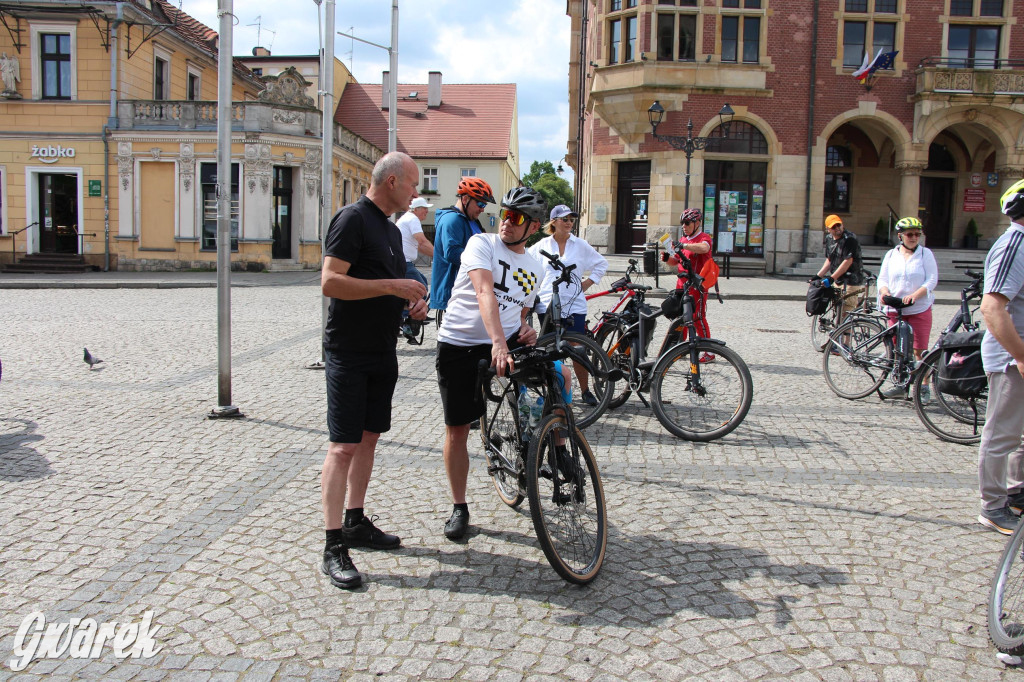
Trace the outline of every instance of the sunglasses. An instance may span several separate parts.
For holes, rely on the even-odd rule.
[[[904,231],[903,236],[909,238],[919,238],[922,236],[922,232],[905,232]]]
[[[481,201],[475,201],[477,207],[481,209],[485,209],[487,206],[487,202]]]
[[[843,230],[844,228],[845,227],[841,224],[837,224],[827,228],[829,230]]]
[[[513,226],[520,226],[529,221],[529,218],[523,213],[510,209],[502,208],[499,214],[501,222],[508,221]]]
[[[558,219],[564,222],[573,223],[576,219],[572,217],[563,217]]]

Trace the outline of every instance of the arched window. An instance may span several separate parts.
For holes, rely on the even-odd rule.
[[[721,126],[716,127],[709,136],[713,138],[720,138],[717,142],[708,146],[709,151],[736,154],[757,154],[764,155],[768,154],[768,146],[766,138],[755,126],[743,121],[735,121],[730,124],[728,138],[721,140]]]
[[[826,170],[824,182],[824,196],[823,207],[826,212],[844,213],[850,211],[850,190],[851,182],[852,154],[849,148],[845,146],[829,145],[826,151]]]
[[[716,140],[705,148],[716,157],[704,161],[704,230],[712,234],[715,253],[729,253],[759,256],[763,254],[767,175],[768,162],[763,158],[769,151],[766,138],[756,127],[746,122],[738,121],[731,124],[728,138]],[[714,138],[722,133],[718,126],[710,135]]]

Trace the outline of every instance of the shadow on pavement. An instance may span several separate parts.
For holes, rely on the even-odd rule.
[[[54,473],[47,459],[27,444],[42,440],[43,436],[35,432],[38,426],[34,421],[20,419],[0,419],[0,480],[14,482],[45,478]]]

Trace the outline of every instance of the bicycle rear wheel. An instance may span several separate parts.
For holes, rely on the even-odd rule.
[[[925,356],[914,383],[914,407],[919,417],[928,430],[945,441],[968,445],[979,443],[984,425],[987,402],[987,392],[975,398],[966,398],[939,391],[935,375],[942,349],[935,349]]]
[[[1024,654],[1024,556],[1022,556],[1022,544],[1024,544],[1024,525],[1020,525],[1006,544],[991,586],[987,614],[989,637],[999,651],[1016,656]]]
[[[564,416],[550,413],[536,427],[527,458],[527,489],[534,528],[544,554],[557,573],[566,581],[577,584],[586,584],[596,578],[603,562],[607,546],[607,525],[604,495],[596,460],[582,432],[578,428],[570,433]]]
[[[868,318],[853,318],[843,323],[832,334],[823,354],[823,369],[826,382],[837,396],[851,400],[865,397],[873,392],[884,382],[892,366],[893,356],[892,342],[889,336],[873,338],[884,330],[880,323]]]
[[[656,417],[667,430],[678,437],[693,441],[708,441],[720,438],[734,430],[744,419],[751,405],[753,389],[749,369],[738,353],[728,347],[697,338],[695,344],[683,343],[663,355],[655,367],[651,387],[651,401]],[[694,360],[706,352],[717,357],[713,362],[703,364]]]
[[[596,399],[596,405],[587,405],[584,401],[583,391],[577,371],[577,363],[571,360],[566,360],[571,369],[570,373],[572,384],[572,406],[577,427],[583,429],[594,423],[605,411],[611,398],[615,383],[594,376],[579,365],[580,372],[587,383],[587,387],[593,394]],[[596,341],[589,336],[573,332],[563,332],[562,339],[572,345],[575,350],[581,353],[593,367],[604,373],[610,371],[609,360]],[[540,348],[555,345],[555,334],[551,333],[539,337],[536,346]]]
[[[597,335],[597,341],[608,359],[611,367],[620,369],[624,375],[624,379],[618,392],[610,396],[608,404],[608,409],[616,409],[624,404],[631,394],[629,386],[631,348],[628,339],[624,335],[625,331],[622,325],[609,323],[604,325]]]
[[[500,401],[486,400],[480,431],[488,464],[488,470],[499,498],[507,505],[513,508],[520,506],[525,496],[525,464],[523,460],[517,398],[515,385],[506,378],[492,377],[490,394],[500,396]]]
[[[828,343],[829,337],[836,327],[838,318],[838,311],[841,310],[841,304],[837,304],[832,307],[823,314],[812,316],[810,329],[811,333],[811,345],[818,352],[822,352]]]

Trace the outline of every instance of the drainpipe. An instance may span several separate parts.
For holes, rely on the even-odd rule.
[[[582,5],[578,85],[579,89],[577,102],[578,110],[576,144],[576,165],[574,179],[574,202],[577,215],[582,214],[582,203],[580,195],[582,187],[583,143],[585,119],[584,109],[586,104],[587,71],[589,63],[587,49],[589,0],[583,0]],[[579,228],[578,222],[576,228],[577,232]]]
[[[805,213],[802,234],[801,261],[806,261],[808,254],[810,197],[811,199],[811,175],[812,155],[814,136],[814,109],[816,89],[816,62],[819,26],[819,0],[814,0],[813,4],[812,45],[810,59],[810,80],[808,114],[806,171],[805,192]]]
[[[104,161],[103,199],[104,203],[104,272],[108,272],[110,268],[110,233],[109,210],[110,197],[109,184],[109,129],[117,127],[117,77],[118,55],[118,29],[123,20],[123,3],[118,2],[116,6],[116,17],[112,25],[110,40],[110,108],[107,125],[103,127]]]

